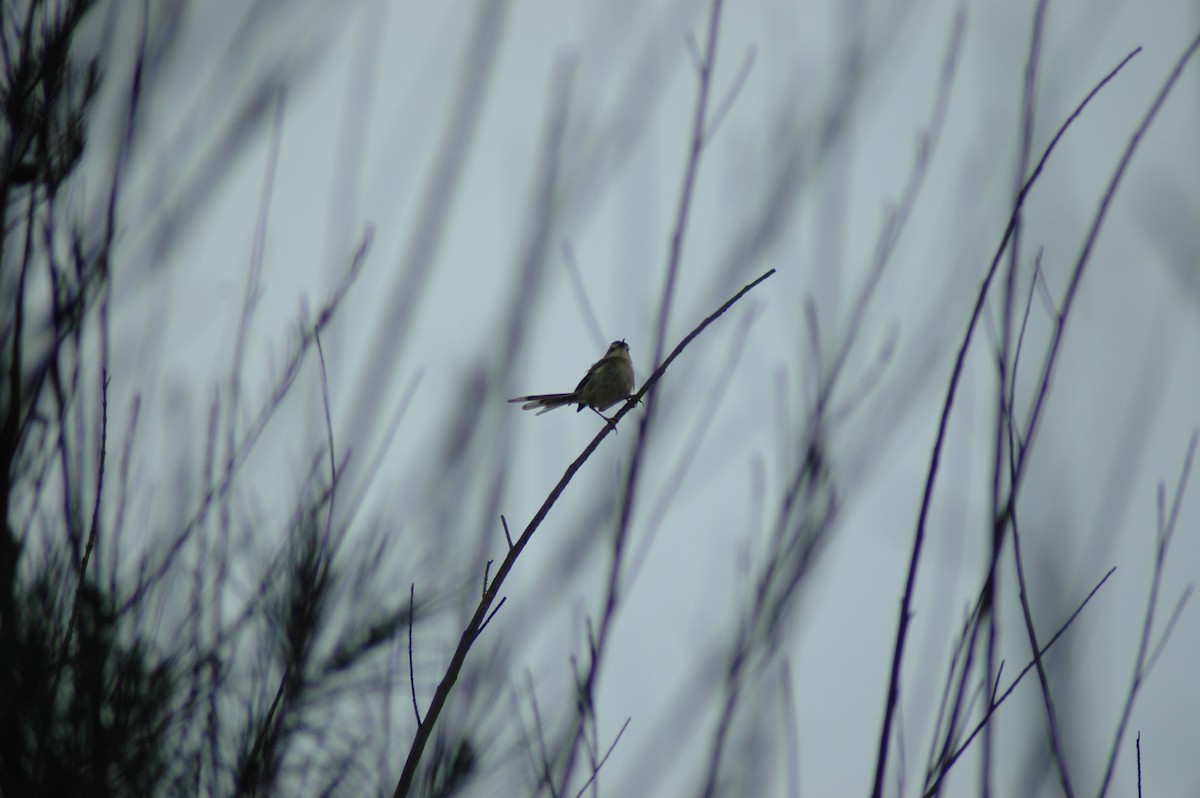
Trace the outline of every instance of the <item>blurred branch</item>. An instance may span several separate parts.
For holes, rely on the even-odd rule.
[[[406,342],[409,327],[414,321],[445,232],[453,200],[458,193],[468,160],[466,156],[477,133],[489,83],[497,72],[494,66],[511,2],[502,1],[482,3],[472,26],[471,34],[463,49],[463,59],[445,125],[438,139],[439,145],[420,193],[418,218],[413,223],[408,245],[394,271],[396,278],[387,294],[388,315],[385,323],[371,345],[364,345],[368,352],[365,363],[374,364],[393,363]],[[368,390],[362,392],[350,414],[361,425],[375,424],[379,400],[387,393],[381,390]]]
[[[951,93],[964,38],[966,23],[965,4],[959,3],[942,58],[938,88],[926,128],[920,134],[912,167],[896,207],[890,211],[876,240],[869,273],[857,295],[838,348],[830,362],[828,375],[822,379],[822,386],[817,402],[817,413],[823,414],[862,327],[868,308],[921,193],[933,154],[940,139],[948,111]],[[815,305],[808,309],[810,330],[817,327]]]
[[[1159,524],[1153,574],[1147,606],[1132,679],[1116,730],[1112,747],[1102,782],[1097,794],[1101,798],[1106,794],[1111,782],[1125,732],[1135,701],[1146,676],[1151,637],[1167,555],[1176,527],[1183,498],[1200,438],[1200,431],[1193,431],[1179,477],[1168,517],[1159,519]],[[1178,603],[1162,639],[1163,644],[1169,636],[1182,605]],[[1163,489],[1160,482],[1160,496]]]
[[[562,245],[563,256],[565,260],[573,294],[587,330],[597,351],[605,350],[606,345],[606,339],[602,331],[594,310],[589,300],[583,283],[581,271],[573,247],[569,241],[564,241]]]
[[[526,669],[526,688],[534,721],[534,732],[537,738],[537,750],[538,756],[537,765],[540,770],[538,774],[539,781],[538,785],[539,791],[543,784],[551,793],[551,798],[558,798],[552,774],[552,769],[545,742],[545,734],[537,701],[535,686],[531,672]]]
[[[657,316],[657,324],[651,362],[660,364],[666,340],[669,316],[674,303],[675,287],[679,271],[701,157],[706,143],[706,127],[719,34],[723,0],[711,0],[705,51],[695,62],[698,75],[695,104],[689,136],[690,140],[678,202]],[[612,621],[615,616],[634,502],[649,431],[657,409],[657,397],[651,395],[638,425],[638,434],[625,479],[619,519],[613,541],[605,594],[597,634],[591,642],[588,668],[579,688],[586,706],[592,705],[601,662],[606,652]],[[567,794],[579,746],[583,738],[586,717],[580,713],[570,734],[560,779],[559,793]],[[656,375],[668,364],[663,363]]]
[[[699,81],[696,103],[691,130],[691,138],[673,231],[658,315],[652,362],[656,364],[660,362],[666,339],[669,314],[673,304],[674,293],[678,272],[682,259],[682,249],[690,217],[690,210],[700,158],[706,142],[705,127],[718,39],[720,15],[723,0],[712,0],[709,22],[708,37],[704,56],[697,64]],[[647,414],[652,411],[648,405]]]
[[[368,229],[352,257],[345,274],[313,321],[302,330],[295,350],[287,361],[271,392],[248,430],[242,437],[236,449],[229,452],[221,480],[207,492],[196,511],[171,542],[157,565],[149,566],[140,574],[138,583],[121,605],[121,613],[140,603],[154,586],[169,573],[173,563],[187,541],[203,522],[214,505],[230,488],[236,475],[297,378],[302,364],[314,343],[315,336],[330,323],[345,296],[361,271],[372,239],[372,231]]]
[[[86,579],[86,573],[98,532],[100,512],[102,501],[107,450],[108,394],[109,377],[106,370],[102,372],[102,399],[99,461],[96,480],[96,492],[91,523],[82,559],[78,571],[78,578],[71,616],[68,622],[66,637],[63,642],[60,663],[64,663],[69,655],[71,640],[74,633]]]
[[[603,766],[615,748],[629,724],[632,718],[627,718],[624,722],[611,744],[599,761],[594,766],[589,778],[576,794],[575,798],[581,798],[589,786],[593,785],[597,778],[600,770]]]

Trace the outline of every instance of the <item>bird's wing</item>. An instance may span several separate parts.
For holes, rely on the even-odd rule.
[[[576,395],[580,392],[596,370],[605,362],[606,357],[603,357],[591,365],[587,372],[578,384],[575,390]]]

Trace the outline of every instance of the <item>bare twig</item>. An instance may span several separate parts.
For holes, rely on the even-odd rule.
[[[690,215],[690,210],[700,159],[706,140],[704,134],[711,88],[711,79],[715,62],[721,11],[723,0],[712,0],[705,53],[698,65],[700,82],[697,91],[697,100],[691,127],[691,139],[671,243],[657,321],[658,325],[654,344],[653,361],[656,365],[660,362],[665,344],[670,310],[673,305],[674,292],[679,268],[682,261],[682,252]]]
[[[334,511],[334,502],[338,476],[335,454],[335,444],[330,405],[329,390],[326,364],[320,337],[319,328],[313,332],[318,355],[320,370],[322,397],[328,444],[330,475],[330,490],[327,508],[327,516],[323,544],[329,540],[332,530]]]
[[[1159,641],[1154,650],[1148,657],[1146,661],[1145,672],[1147,676],[1153,671],[1157,661],[1163,652],[1178,622],[1187,603],[1194,592],[1194,585],[1189,584],[1185,588],[1177,602],[1160,637]]]
[[[1007,689],[992,702],[985,712],[984,716],[960,745],[943,759],[938,767],[936,776],[929,781],[924,793],[925,798],[929,798],[937,793],[945,776],[984,728],[991,720],[993,715],[1010,696],[1028,673],[1035,668],[1035,663],[1032,659],[1014,679]],[[1099,590],[1117,570],[1113,566],[1092,589],[1070,616],[1040,650],[1040,654],[1044,656],[1072,624]]]
[[[869,307],[923,188],[933,153],[940,139],[948,111],[953,83],[964,37],[966,22],[965,3],[959,3],[941,62],[938,88],[926,128],[920,133],[912,167],[895,208],[888,214],[876,239],[869,272],[856,296],[835,353],[829,361],[828,372],[823,378],[817,403],[817,412],[822,413],[836,387],[863,325]],[[816,328],[815,309],[809,315],[809,328]]]
[[[419,209],[404,252],[394,271],[396,278],[386,290],[388,306],[392,309],[366,355],[366,363],[380,364],[394,361],[397,351],[407,343],[410,326],[419,315],[416,311],[428,285],[444,237],[454,198],[460,189],[468,160],[465,156],[477,134],[489,84],[496,73],[494,67],[511,2],[495,2],[481,5],[472,23],[468,41],[462,50],[463,56],[445,123],[437,138],[438,144],[415,205]],[[362,391],[350,417],[366,421],[375,419],[384,390]]]
[[[1012,440],[1017,437],[1012,419],[1017,371],[1013,351],[1013,320],[1021,247],[1022,215],[1019,209],[1013,218],[1013,230],[1009,261],[1002,298],[1003,310],[997,367],[998,376],[991,491],[992,518],[998,518],[1003,501],[1003,485],[1006,479],[1010,486],[1019,481],[1011,448]],[[1035,660],[1046,713],[1050,744],[1066,798],[1075,798],[1061,746],[1055,710],[1048,679],[1041,659],[1026,588],[1017,539],[1017,516],[1014,508],[1009,517],[1012,526],[1019,584],[1019,598],[1032,653]],[[1018,154],[1014,194],[1019,194],[1031,154],[1035,111],[1035,97],[1045,18],[1048,0],[1039,0],[1035,8],[1026,67],[1021,112],[1021,136]],[[999,586],[996,577],[1007,527],[1003,522],[993,526],[983,609],[988,615],[988,634],[985,667],[988,681],[998,685],[999,673],[994,676],[998,641],[995,592]],[[991,724],[985,727],[981,774],[983,796],[990,795],[993,744]]]
[[[1200,438],[1200,431],[1193,431],[1182,467],[1169,514],[1164,520],[1166,525],[1159,528],[1152,581],[1132,678],[1118,725],[1102,782],[1097,794],[1101,798],[1106,794],[1112,779],[1124,734],[1138,694],[1147,674],[1146,666],[1150,650],[1150,642],[1166,558],[1176,525],[1182,501]],[[1174,627],[1174,618],[1183,605],[1179,603],[1167,633]]]
[[[757,52],[756,47],[748,47],[741,66],[730,88],[716,108],[703,133],[703,141],[707,141],[712,138],[739,95],[749,77],[756,60]]]
[[[245,462],[264,430],[297,378],[304,358],[313,342],[315,334],[328,325],[363,267],[373,234],[369,229],[362,238],[345,274],[309,327],[303,331],[294,351],[250,427],[242,437],[235,451],[227,452],[228,457],[222,478],[204,494],[197,509],[171,541],[157,564],[149,566],[140,574],[138,583],[121,605],[118,611],[123,614],[140,603],[154,586],[167,575],[185,543],[204,521],[213,507],[229,490],[237,473]]]
[[[1033,654],[1047,720],[1050,746],[1058,768],[1061,785],[1066,796],[1074,795],[1062,748],[1061,735],[1058,729],[1057,718],[1048,678],[1041,654],[1029,600],[1028,592],[1020,546],[1020,535],[1015,511],[1012,517],[1013,555],[1018,578],[1019,596],[1025,627]]]
[[[697,59],[698,87],[689,136],[690,140],[677,207],[658,310],[652,361],[660,371],[671,361],[662,359],[684,245],[701,157],[706,143],[705,134],[720,27],[723,0],[711,0],[705,53]],[[603,609],[600,615],[599,629],[582,689],[590,699],[596,683],[611,624],[618,603],[627,542],[643,455],[657,407],[656,396],[651,394],[638,425],[638,434],[625,480],[619,519],[613,541]],[[567,794],[578,748],[584,733],[584,717],[578,717],[567,745],[565,761],[559,779],[560,793]]]
[[[495,608],[494,607],[481,624],[478,630],[477,636],[483,632],[483,631],[502,607],[506,601],[506,597],[501,597]]]
[[[606,347],[607,343],[594,310],[589,300],[583,282],[581,270],[573,248],[569,241],[564,241],[562,245],[563,256],[566,262],[571,287],[584,322],[594,345],[597,350],[601,351]]]
[[[416,769],[438,718],[461,671],[470,648],[494,613],[491,606],[497,600],[501,587],[521,554],[575,475],[625,414],[631,411],[654,386],[673,362],[692,341],[747,293],[775,273],[773,268],[742,289],[687,335],[647,380],[639,391],[614,415],[614,425],[604,425],[579,456],[571,463],[520,536],[508,551],[489,587],[466,626],[432,699],[425,718],[419,725],[394,794],[399,798],[408,795],[416,776]]]
[[[65,663],[69,655],[70,644],[74,633],[86,580],[87,569],[98,531],[103,489],[107,448],[108,390],[110,379],[106,369],[102,374],[100,452],[97,476],[96,492],[91,523],[82,559],[71,613],[62,647],[60,658],[60,666]]]
[[[1041,379],[1024,437],[1028,449],[1037,430],[1042,410],[1049,393],[1049,385],[1059,353],[1073,302],[1117,189],[1141,141],[1179,79],[1185,66],[1200,47],[1200,35],[1196,36],[1182,54],[1139,123],[1121,156],[1101,200],[1073,270],[1060,310],[1041,373]],[[1010,506],[1018,486],[1014,485],[1009,501]],[[1023,458],[1018,463],[1018,471],[1022,471]]]
[[[575,798],[580,798],[597,777],[600,769],[605,763],[616,746],[631,721],[631,718],[627,718],[611,744],[604,755],[594,767],[589,778],[577,793]]]
[[[978,292],[975,304],[956,357],[939,420],[915,530],[905,586],[898,614],[896,638],[893,653],[883,720],[881,726],[872,792],[873,798],[882,798],[891,734],[900,687],[900,676],[912,613],[911,609],[932,500],[951,413],[963,373],[965,360],[992,283],[1015,226],[1017,217],[1029,192],[1040,176],[1047,160],[1066,131],[1091,100],[1141,49],[1137,48],[1127,56],[1095,86],[1063,124],[1049,144],[1018,196],[1009,223]]]
[[[558,793],[555,788],[550,761],[545,743],[545,733],[537,701],[535,688],[531,672],[527,668],[526,673],[526,684],[529,695],[530,705],[533,713],[540,759],[539,763],[542,771],[539,775],[551,792],[552,798],[557,798]]]
[[[415,615],[415,583],[410,583],[410,604],[408,616],[408,655],[410,675],[410,685],[412,702],[415,716],[418,726],[423,722],[421,716],[416,695],[415,684],[415,675],[413,663],[413,627]]]
[[[1142,766],[1140,740],[1140,732],[1139,730],[1136,740],[1137,776],[1137,792],[1138,798],[1142,798]]]

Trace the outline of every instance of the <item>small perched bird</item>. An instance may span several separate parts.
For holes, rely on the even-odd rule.
[[[634,382],[633,367],[626,342],[622,340],[610,344],[605,355],[591,366],[574,391],[567,393],[522,396],[511,399],[510,402],[524,402],[522,410],[540,408],[539,414],[565,405],[578,404],[577,413],[587,406],[613,426],[613,420],[599,412],[630,397]]]

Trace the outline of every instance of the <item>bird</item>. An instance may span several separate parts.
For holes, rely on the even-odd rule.
[[[510,403],[524,402],[522,410],[540,409],[538,415],[563,406],[577,404],[577,413],[588,406],[611,426],[615,426],[615,421],[600,412],[617,403],[632,398],[631,393],[634,383],[634,373],[628,345],[624,340],[611,342],[603,358],[592,364],[573,392],[565,393],[521,396],[509,400]]]

